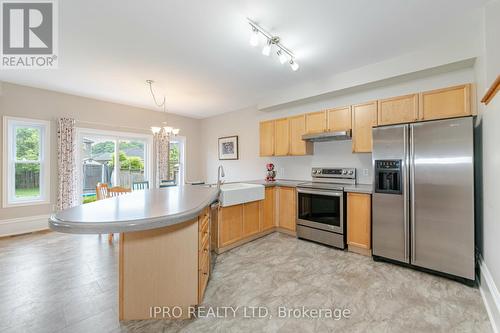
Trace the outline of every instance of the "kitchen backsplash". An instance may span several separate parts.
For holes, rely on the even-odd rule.
[[[370,153],[352,153],[352,141],[333,141],[331,142],[320,142],[314,143],[314,154],[310,156],[292,157],[277,157],[271,158],[276,167],[277,173],[277,178],[297,180],[310,180],[311,176],[310,172],[312,167],[355,167],[357,174],[357,182],[361,184],[371,184],[373,179],[372,174],[372,162]]]

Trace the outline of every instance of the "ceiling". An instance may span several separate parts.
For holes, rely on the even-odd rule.
[[[134,1],[112,0],[59,0],[60,21],[59,66],[58,70],[0,70],[0,80],[158,110],[151,99],[145,79],[154,79],[157,93],[166,95],[168,112],[198,118],[202,118],[255,105],[263,98],[299,84],[320,81],[335,74],[404,54],[476,31],[480,23],[478,10],[487,0],[314,0],[266,0],[148,0]],[[271,59],[261,55],[261,47],[253,48],[249,45],[250,30],[245,17],[250,17],[273,34],[281,36],[282,43],[294,52],[301,67],[297,72],[291,71],[288,65],[280,65],[274,54]]]

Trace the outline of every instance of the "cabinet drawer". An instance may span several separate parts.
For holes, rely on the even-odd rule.
[[[199,284],[198,295],[198,299],[199,303],[201,303],[203,299],[206,287],[208,282],[209,272],[209,264],[210,264],[208,256],[206,259],[200,267],[199,274],[199,281],[198,279]]]
[[[207,226],[205,230],[200,230],[199,235],[199,249],[203,248],[204,244],[207,243],[208,243],[209,237],[208,223]]]
[[[199,232],[202,233],[208,230],[209,220],[209,219],[210,218],[206,217],[202,219],[200,219],[199,228]]]
[[[210,252],[209,253],[210,249],[208,239],[209,238],[207,238],[199,249],[199,255],[198,253],[199,261],[199,267],[201,268],[205,261],[208,260]]]
[[[207,221],[210,217],[210,210],[207,208],[206,210],[205,208],[199,216],[199,221],[205,222],[206,219]],[[200,229],[200,231],[203,224],[204,223],[200,223],[199,227]]]

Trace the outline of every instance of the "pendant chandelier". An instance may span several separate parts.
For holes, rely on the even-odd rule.
[[[167,126],[167,122],[162,122],[162,126],[156,127],[151,127],[151,130],[154,135],[159,134],[163,130],[166,135],[170,138],[175,136],[179,134],[180,130],[181,129],[170,127],[172,126]],[[149,86],[150,92],[152,96],[153,100],[157,107],[159,107],[163,108],[163,111],[166,112],[166,98],[164,95],[161,104],[160,102],[159,104],[157,100],[153,90],[152,85],[155,82],[152,80],[146,80],[146,82]]]

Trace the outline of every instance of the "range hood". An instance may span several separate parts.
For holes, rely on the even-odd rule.
[[[351,130],[348,130],[344,131],[338,131],[326,132],[310,134],[306,134],[302,136],[302,139],[306,141],[314,142],[337,141],[347,140],[351,140],[352,138]]]

